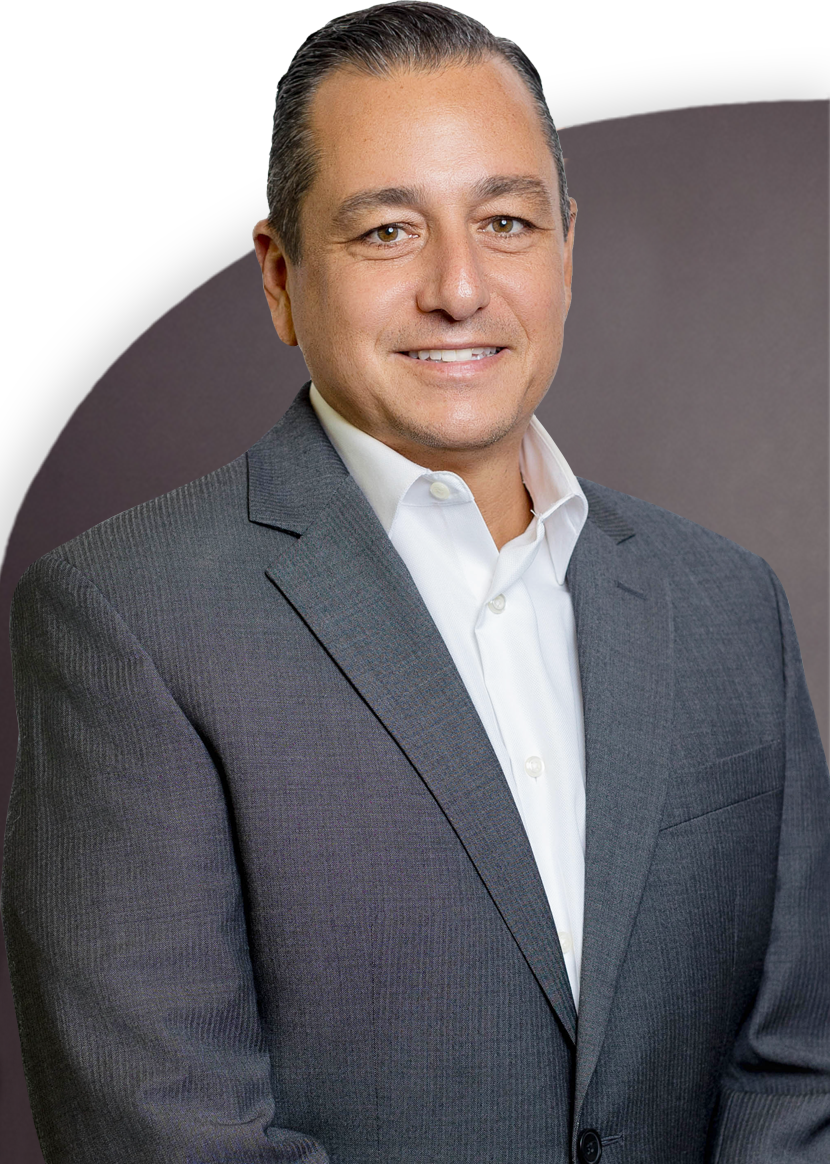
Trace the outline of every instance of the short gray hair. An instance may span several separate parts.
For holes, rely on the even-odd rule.
[[[302,200],[312,185],[319,155],[312,140],[309,115],[312,98],[325,75],[342,66],[375,76],[387,76],[397,68],[434,69],[457,63],[475,64],[495,56],[507,60],[523,78],[534,100],[556,166],[563,230],[568,235],[570,210],[561,144],[545,99],[539,73],[521,49],[510,40],[496,37],[479,21],[441,5],[418,0],[398,0],[337,17],[309,36],[298,50],[278,86],[268,176],[269,224],[280,240],[288,259],[296,264],[301,258],[300,212]]]

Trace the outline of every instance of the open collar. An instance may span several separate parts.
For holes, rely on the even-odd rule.
[[[535,520],[544,524],[554,570],[558,583],[563,582],[574,546],[587,517],[588,505],[579,483],[563,455],[538,419],[534,415],[525,434],[520,451],[520,465],[523,478],[532,498]],[[390,534],[399,508],[420,478],[434,476],[429,469],[404,457],[380,441],[354,426],[330,405],[312,382],[309,393],[309,401],[326,434],[365,496],[386,532]],[[466,490],[459,478],[452,474],[441,475],[453,479]]]

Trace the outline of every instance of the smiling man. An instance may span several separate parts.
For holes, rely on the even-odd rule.
[[[301,347],[312,377],[284,418],[245,457],[174,493],[118,516],[49,554],[27,572],[15,599],[14,646],[21,743],[7,834],[4,918],[33,1111],[47,1164],[549,1164],[678,1160],[711,1164],[811,1164],[830,1159],[830,786],[785,597],[767,564],[725,540],[659,509],[576,478],[534,413],[557,370],[570,298],[576,207],[568,195],[559,143],[534,68],[520,50],[467,17],[433,4],[400,2],[334,19],[301,46],[279,88],[269,178],[270,216],[253,231],[267,298],[279,337]]]

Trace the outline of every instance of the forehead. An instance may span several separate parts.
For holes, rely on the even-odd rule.
[[[477,185],[489,174],[534,174],[550,184],[554,176],[554,163],[537,108],[523,79],[507,61],[496,57],[480,63],[453,65],[437,70],[401,70],[380,78],[340,68],[323,79],[309,109],[311,128],[318,157],[315,186],[319,195],[344,196],[366,187],[408,185],[448,190]]]

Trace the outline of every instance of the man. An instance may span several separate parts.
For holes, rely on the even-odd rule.
[[[533,415],[557,368],[570,296],[576,205],[568,198],[558,142],[534,70],[522,53],[467,18],[430,4],[401,3],[336,19],[306,42],[279,87],[269,188],[271,216],[254,229],[266,294],[280,338],[300,345],[313,378],[283,420],[242,459],[183,489],[114,518],[40,560],[24,577],[16,602],[14,639],[22,747],[9,818],[4,914],[33,1110],[47,1162],[527,1164],[608,1161],[804,1162],[830,1159],[829,788],[785,597],[767,565],[719,537],[651,506],[577,479]]]

